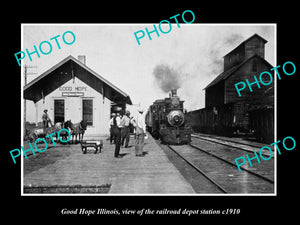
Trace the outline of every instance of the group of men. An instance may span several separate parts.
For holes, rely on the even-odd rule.
[[[130,113],[127,109],[125,113],[121,118],[120,112],[112,113],[112,117],[110,121],[110,143],[115,142],[115,150],[114,157],[119,158],[121,158],[120,151],[120,147],[125,145],[125,148],[129,148],[128,147],[130,136],[130,125],[132,124],[134,128],[135,132],[136,139],[135,148],[135,155],[139,157],[144,156],[145,156],[143,150],[144,143],[144,139],[146,134],[146,128],[145,121],[143,115],[143,111],[144,110],[140,109],[138,110],[139,114],[135,117],[130,117]]]

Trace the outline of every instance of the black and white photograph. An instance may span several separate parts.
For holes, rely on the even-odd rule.
[[[28,195],[158,195],[276,195],[276,150],[269,144],[274,142],[276,105],[275,101],[276,77],[271,69],[276,66],[276,24],[186,24],[166,23],[158,26],[148,24],[22,24],[22,49],[27,49],[19,55],[23,79],[22,87],[23,105],[22,112],[24,157],[22,157],[22,194]],[[265,76],[258,76],[265,71],[269,71]],[[260,150],[264,145],[271,148]],[[255,82],[258,78],[263,83]]]
[[[280,219],[291,221],[296,220],[298,207],[294,204],[297,195],[298,153],[296,141],[298,132],[297,99],[297,80],[298,52],[296,3],[284,2],[279,3],[255,2],[202,2],[192,7],[182,3],[126,2],[114,2],[112,7],[106,2],[44,2],[37,5],[31,2],[3,8],[8,12],[2,15],[3,28],[2,93],[2,132],[3,166],[2,193],[5,197],[3,219],[12,222],[19,218],[25,223],[94,223],[98,224],[119,222],[132,224],[134,220],[172,223],[172,218],[177,222],[215,223],[215,219],[224,223],[251,221],[258,223],[271,223]]]

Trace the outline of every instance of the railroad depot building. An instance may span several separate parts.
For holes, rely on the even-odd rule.
[[[82,120],[87,121],[87,129],[84,136],[97,136],[109,134],[109,122],[111,113],[120,107],[123,112],[126,108],[126,104],[132,105],[130,97],[121,90],[85,65],[86,60],[85,56],[78,56],[78,60],[70,55],[24,86],[24,99],[34,101],[35,110],[32,110],[32,104],[27,104],[25,116],[27,122],[34,123],[40,126],[42,121],[42,115],[45,109],[48,109],[48,114],[53,124],[70,120],[74,123],[78,123]],[[30,113],[36,114],[33,116],[28,114]]]

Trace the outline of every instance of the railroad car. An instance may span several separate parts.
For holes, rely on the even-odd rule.
[[[150,106],[146,114],[145,120],[148,132],[150,132],[155,139],[160,139],[162,143],[167,144],[174,144],[172,145],[181,144],[189,144],[191,139],[191,127],[187,124],[185,120],[186,114],[183,107],[183,103],[177,95],[177,90],[171,90],[169,98],[157,100]]]

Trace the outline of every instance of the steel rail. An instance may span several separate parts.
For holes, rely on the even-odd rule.
[[[195,133],[191,135],[194,137],[202,137],[202,138],[204,137],[211,138],[222,141],[226,141],[234,143],[248,146],[253,147],[260,148],[256,145],[250,144],[238,142],[239,141],[229,140],[223,139],[219,137],[211,136],[207,135],[207,136],[199,134],[200,133]]]
[[[205,177],[211,182],[215,185],[224,193],[228,193],[229,192],[225,189],[214,180],[207,175],[206,175],[204,171],[203,171],[194,164],[188,160],[174,149],[169,145],[166,145],[181,158],[186,162],[192,167],[200,173]]]
[[[216,155],[215,155],[192,144],[190,144],[190,146],[196,149],[206,153],[216,158],[236,167],[236,164],[229,161]],[[246,169],[242,167],[239,167],[243,170],[254,175],[271,183],[274,184],[274,181],[261,175],[254,172],[250,170]]]
[[[213,140],[209,140],[205,138],[195,135],[190,136],[197,139],[199,139],[210,142],[222,145],[229,147],[238,149],[244,151],[248,152],[252,152],[253,154],[253,151],[241,148],[241,147],[229,145],[230,144],[221,143]],[[259,147],[252,145],[245,144],[237,142],[231,141],[215,138],[216,139],[222,141],[226,141],[242,145],[247,146],[258,148],[259,148]],[[271,155],[266,155],[265,153],[261,153],[261,155],[269,157]],[[272,157],[273,159],[273,156]]]

